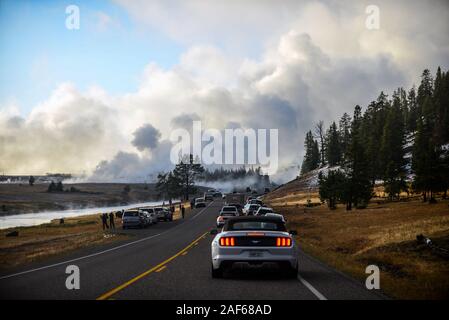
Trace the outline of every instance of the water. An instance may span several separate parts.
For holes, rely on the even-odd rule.
[[[152,206],[157,206],[162,204],[161,200],[156,202],[145,202],[122,206],[100,207],[54,211],[50,211],[34,213],[28,213],[4,216],[0,216],[0,229],[10,228],[24,226],[33,226],[48,223],[54,219],[66,218],[80,216],[96,214],[104,212],[118,211],[124,209],[129,209],[137,207]]]

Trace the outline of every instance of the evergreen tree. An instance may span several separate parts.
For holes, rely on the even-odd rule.
[[[342,158],[344,159],[348,153],[348,151],[351,139],[351,134],[350,130],[351,126],[351,120],[350,116],[346,113],[344,113],[340,120],[339,125],[339,130]]]
[[[327,132],[326,137],[326,159],[329,166],[334,166],[339,164],[341,160],[341,150],[340,139],[339,134],[337,130],[337,126],[335,122],[333,122]]]
[[[173,177],[174,181],[179,182],[179,188],[181,193],[185,200],[189,200],[189,196],[195,193],[197,189],[196,190],[195,183],[195,179],[205,170],[200,164],[193,161],[193,155],[190,155],[189,159],[184,159],[179,162],[175,167],[173,171]]]
[[[380,153],[382,162],[381,164],[383,175],[385,190],[391,198],[398,197],[401,191],[406,190],[406,172],[405,168],[406,162],[404,158],[405,153],[404,149],[405,141],[405,132],[403,112],[401,106],[401,91],[397,91],[393,96],[393,102],[387,116],[381,141],[381,148]]]
[[[320,166],[322,167],[326,164],[325,159],[325,132],[324,123],[323,121],[319,121],[315,126],[315,132],[317,139],[318,141],[319,139],[320,149]]]
[[[412,87],[409,91],[407,97],[407,105],[408,109],[407,118],[407,131],[410,132],[415,132],[417,128],[417,121],[420,116],[420,110],[419,110],[416,98],[416,92],[415,87]]]
[[[305,154],[303,162],[301,168],[301,175],[302,175],[308,172],[317,168],[318,168],[319,164],[320,158],[318,147],[318,143],[314,139],[311,131],[310,131],[306,133],[306,135],[304,145],[305,150]]]
[[[351,144],[349,150],[349,155],[345,162],[344,166],[347,177],[346,183],[342,197],[345,201],[347,210],[351,210],[353,205],[356,207],[365,207],[372,196],[373,187],[370,181],[369,172],[369,163],[366,154],[364,143],[362,127],[362,119],[361,108],[357,105],[355,108],[351,130],[352,134]]]
[[[429,201],[434,202],[434,193],[440,191],[444,191],[445,187],[445,179],[442,175],[445,170],[445,164],[443,160],[443,153],[440,146],[435,143],[435,138],[433,134],[433,127],[435,123],[435,119],[432,119],[432,116],[434,108],[431,97],[427,97],[422,108],[423,112],[423,116],[418,120],[417,131],[413,148],[412,168],[415,175],[414,177],[413,186],[414,190],[423,192],[423,200],[427,202],[427,195],[430,195]]]
[[[368,161],[368,174],[372,184],[374,185],[376,179],[379,179],[383,177],[383,172],[381,166],[380,149],[383,130],[386,118],[390,105],[387,99],[387,95],[381,92],[377,100],[369,105],[363,117],[361,128],[362,141],[363,139],[366,150],[366,157]]]
[[[344,195],[344,190],[346,186],[346,176],[342,171],[338,170],[330,170],[326,177],[321,171],[318,176],[319,184],[319,193],[321,201],[327,201],[328,206],[331,210],[336,209],[337,202],[342,200]]]

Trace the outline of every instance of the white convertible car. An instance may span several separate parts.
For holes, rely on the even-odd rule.
[[[227,220],[221,232],[215,229],[211,231],[211,234],[216,235],[211,244],[212,250],[212,278],[218,278],[222,277],[225,270],[238,264],[249,267],[254,266],[274,266],[283,271],[286,270],[286,274],[290,277],[297,277],[298,267],[298,250],[293,235],[296,235],[296,231],[287,232],[285,224],[279,217],[249,216],[245,217],[237,217]]]

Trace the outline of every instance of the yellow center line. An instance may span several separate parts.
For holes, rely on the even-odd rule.
[[[157,273],[162,271],[168,267],[165,265],[163,266],[157,270],[156,271]]]
[[[183,256],[187,254],[189,252],[187,251],[186,251],[182,253]]]
[[[192,247],[201,239],[205,237],[208,232],[206,232],[193,241],[187,246],[183,249],[174,255],[162,262],[148,270],[135,277],[115,288],[107,292],[96,299],[97,300],[105,300],[139,280],[153,272],[154,272],[160,269],[168,263],[185,252]]]

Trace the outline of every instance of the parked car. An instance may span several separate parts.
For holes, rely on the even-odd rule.
[[[135,210],[126,210],[123,215],[122,220],[122,225],[123,229],[131,228],[135,227],[140,228],[144,228],[147,224],[148,226],[148,220],[143,211]]]
[[[161,207],[155,207],[154,210],[159,221],[172,221],[173,219],[173,215],[171,211],[165,208]]]
[[[156,213],[154,209],[155,208],[140,208],[140,211],[143,211],[144,213],[147,217],[149,221],[149,225],[154,224],[156,224],[158,221]]]
[[[262,216],[268,213],[274,213],[273,209],[268,207],[258,207],[260,208],[256,211],[255,215],[258,216]]]
[[[213,201],[214,199],[213,193],[205,192],[204,195],[204,200],[207,201]]]
[[[249,203],[245,205],[243,209],[243,213],[248,216],[254,215],[256,211],[257,211],[260,206],[259,204],[251,204]]]
[[[223,206],[218,217],[217,218],[216,224],[218,228],[223,226],[225,224],[226,220],[230,218],[231,217],[235,217],[239,215],[237,208],[234,206]]]
[[[295,230],[288,232],[284,223],[278,218],[260,216],[256,217],[235,217],[228,220],[220,232],[215,229],[210,232],[215,236],[211,244],[211,274],[213,278],[221,278],[226,270],[230,269],[235,265],[250,268],[253,266],[266,267],[278,265],[280,271],[292,278],[296,278],[298,273],[298,249],[293,236],[297,234]]]

